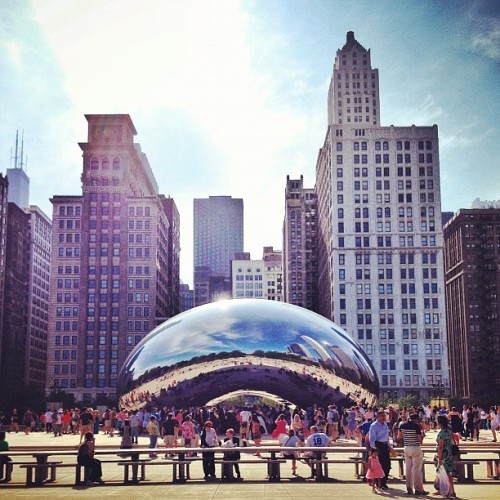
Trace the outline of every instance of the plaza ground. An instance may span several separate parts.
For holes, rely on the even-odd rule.
[[[147,467],[147,480],[136,485],[122,486],[123,470],[115,463],[103,464],[103,478],[106,482],[106,486],[74,486],[74,469],[62,469],[57,472],[57,482],[37,488],[25,488],[25,471],[15,466],[12,483],[0,485],[0,500],[14,498],[28,498],[32,499],[91,498],[95,499],[119,497],[125,500],[166,498],[175,499],[254,499],[291,500],[338,498],[362,500],[368,498],[417,498],[407,496],[404,482],[398,479],[390,480],[390,490],[381,494],[373,495],[369,486],[354,477],[354,466],[350,464],[331,464],[329,472],[338,481],[318,482],[309,478],[309,467],[299,462],[297,477],[293,476],[289,464],[283,464],[281,468],[282,482],[270,483],[265,478],[265,466],[241,464],[243,482],[228,483],[216,481],[208,483],[203,480],[201,463],[197,462],[191,466],[191,481],[184,484],[171,484],[171,467]],[[456,484],[456,491],[459,499],[500,499],[500,482],[486,479],[486,465],[475,466],[476,482],[471,484]],[[36,432],[27,436],[22,433],[6,435],[11,447],[72,447],[77,448],[79,437],[74,435],[65,435],[56,438],[51,434]],[[102,434],[96,435],[96,447],[119,447],[122,439],[118,436],[109,437]],[[480,445],[491,447],[491,433],[485,430],[480,440]],[[428,432],[423,445],[435,444],[436,433]],[[432,493],[427,498],[443,498],[434,493],[433,483],[427,482],[424,488]],[[148,437],[141,437],[138,445],[147,447],[149,443]],[[354,441],[340,439],[339,445],[355,445]],[[433,478],[432,466],[426,466],[427,478]],[[433,458],[428,452],[425,458]],[[396,466],[392,472],[398,473]],[[220,477],[219,467],[217,473]]]

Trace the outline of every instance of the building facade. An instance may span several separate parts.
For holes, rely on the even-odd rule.
[[[337,51],[328,98],[328,127],[326,137],[318,156],[316,170],[316,190],[318,198],[318,256],[319,312],[345,328],[363,348],[372,361],[379,375],[382,396],[390,399],[412,394],[422,397],[429,396],[438,388],[445,391],[449,388],[443,265],[443,241],[441,216],[438,130],[436,125],[427,127],[380,126],[380,113],[378,71],[371,66],[371,55],[349,31],[344,47]]]
[[[298,179],[291,179],[288,175],[285,193],[285,214],[283,226],[283,261],[284,283],[284,298],[285,302],[303,307],[314,311],[318,311],[317,276],[317,196],[314,188],[303,188],[303,176]]]
[[[3,374],[4,354],[5,352],[4,347],[3,322],[4,302],[5,280],[6,254],[7,230],[8,195],[8,178],[1,173],[0,174],[0,375]]]
[[[232,261],[232,298],[254,298],[278,301],[283,301],[282,284],[283,279],[282,260],[282,252],[274,250],[272,246],[263,248],[263,258],[255,260],[250,259],[250,254],[239,255],[240,259],[236,259]]]
[[[500,363],[500,208],[460,209],[444,228],[446,292],[447,306],[448,341],[451,381],[451,392],[454,396],[485,404],[485,398],[490,404],[500,398],[500,375],[497,370]]]
[[[73,393],[78,401],[90,402],[96,399],[115,399],[117,373],[130,352],[157,324],[177,313],[179,305],[178,292],[179,275],[174,262],[179,253],[177,238],[179,228],[178,213],[173,202],[159,194],[157,183],[146,156],[134,139],[136,132],[130,115],[86,115],[88,126],[88,141],[79,145],[83,152],[82,196],[56,196],[52,197],[53,217],[47,384],[47,391],[62,390]]]
[[[29,216],[24,210],[14,203],[8,202],[7,213],[5,267],[5,276],[3,310],[3,320],[2,361],[0,377],[2,381],[2,388],[7,392],[26,386],[28,382],[26,374],[27,351],[29,343],[28,304],[28,299],[30,275],[30,268],[29,264],[30,256]]]
[[[244,239],[243,199],[234,199],[230,196],[211,196],[207,199],[194,199],[194,284],[195,306],[201,305],[222,298],[229,298],[231,294],[231,262],[234,258],[236,253],[244,251]]]
[[[50,284],[50,267],[52,232],[52,222],[48,217],[39,207],[32,205],[28,208],[29,220],[29,242],[30,246],[29,257],[28,314],[28,339],[26,349],[25,371],[28,384],[45,389],[47,357],[48,319]]]

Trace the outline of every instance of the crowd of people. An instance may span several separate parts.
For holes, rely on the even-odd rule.
[[[47,411],[39,415],[27,409],[20,418],[16,409],[8,417],[0,411],[0,447],[8,449],[5,439],[5,431],[20,432],[19,422],[23,422],[25,434],[36,429],[59,436],[63,434],[75,434],[80,436],[79,460],[86,466],[95,469],[88,482],[102,482],[100,464],[93,456],[95,434],[102,432],[107,436],[122,435],[127,425],[132,443],[138,443],[140,435],[149,437],[150,457],[157,458],[157,443],[161,438],[168,449],[179,446],[210,448],[221,446],[232,448],[251,445],[259,447],[264,435],[286,447],[315,446],[330,446],[340,439],[354,440],[365,449],[364,456],[365,476],[375,493],[388,488],[387,482],[395,447],[403,447],[406,466],[406,485],[408,494],[427,495],[423,489],[421,444],[425,433],[436,432],[436,466],[442,466],[449,478],[448,496],[454,496],[453,477],[453,461],[461,441],[479,439],[480,432],[491,432],[493,442],[497,442],[497,434],[500,430],[500,406],[491,406],[488,412],[472,404],[461,409],[432,406],[405,407],[401,408],[391,405],[384,408],[362,402],[345,408],[340,408],[333,404],[325,408],[316,405],[306,409],[286,405],[243,407],[224,405],[178,409],[165,407],[161,408],[147,406],[138,410],[130,411],[108,408],[103,412],[90,408]],[[216,479],[213,451],[202,452],[205,480]],[[286,453],[285,457],[291,459],[292,473],[296,474],[298,458],[308,464],[310,456],[298,452]],[[227,453],[234,462],[236,477],[241,478],[238,465],[239,451],[229,449]]]

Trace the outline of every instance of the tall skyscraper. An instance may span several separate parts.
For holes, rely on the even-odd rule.
[[[134,141],[136,130],[129,115],[85,115],[88,122],[88,142],[79,144],[83,152],[82,196],[54,196],[51,200],[53,207],[53,219],[47,391],[62,389],[74,394],[78,401],[88,402],[97,398],[115,398],[117,372],[134,346],[161,321],[174,315],[178,310],[178,244],[179,223],[177,210],[172,200],[159,194],[157,183],[146,156]]]
[[[370,50],[366,50],[349,31],[344,47],[337,51],[328,97],[328,128],[324,144],[318,155],[316,174],[316,187],[318,198],[318,249],[320,313],[342,325],[357,340],[371,359],[380,377],[382,395],[390,398],[412,394],[423,396],[431,395],[436,386],[449,388],[443,270],[443,239],[441,221],[438,131],[436,126],[415,127],[380,126],[380,113],[378,71],[372,67]]]
[[[0,301],[1,314],[0,353],[0,377],[5,394],[15,395],[26,386],[36,387],[43,391],[45,387],[47,344],[50,256],[51,234],[51,221],[37,206],[29,206],[29,178],[25,171],[26,166],[22,139],[20,149],[17,133],[16,140],[13,168],[7,169],[7,178],[2,178],[1,199],[2,220],[0,231],[2,242],[0,273],[1,296]]]
[[[460,209],[444,228],[445,266],[448,336],[451,382],[451,392],[455,396],[472,400],[482,404],[493,401],[497,401],[500,396],[500,376],[498,369],[500,361],[500,203],[494,208]]]
[[[303,176],[298,179],[291,179],[288,175],[285,194],[285,215],[283,227],[283,271],[285,276],[284,283],[284,300],[288,303],[300,306],[314,311],[318,311],[317,282],[317,196],[314,188],[303,188]]]
[[[243,251],[244,241],[243,199],[234,199],[230,196],[211,196],[207,199],[194,199],[194,289],[196,306],[212,301],[223,296],[231,297],[231,262],[234,258],[236,253]]]

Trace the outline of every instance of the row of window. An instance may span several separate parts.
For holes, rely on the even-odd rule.
[[[396,164],[408,164],[412,163],[412,155],[409,153],[396,153]],[[391,163],[390,157],[389,153],[380,154],[376,153],[374,156],[375,164],[387,164]],[[418,163],[422,164],[425,163],[433,163],[433,153],[418,153]],[[353,164],[368,164],[368,155],[366,154],[358,155],[360,154],[353,154]],[[336,164],[339,165],[344,164],[344,155],[340,154],[336,156]]]
[[[392,248],[392,236],[377,236],[376,245],[379,248]],[[371,248],[370,240],[370,236],[359,237],[355,236],[355,248]],[[415,241],[414,236],[399,236],[399,247],[415,247]],[[437,242],[435,234],[430,236],[421,236],[421,246],[426,247],[436,247]],[[345,248],[345,238],[342,236],[338,238],[338,248]],[[339,222],[339,234],[344,232],[343,224]]]
[[[419,370],[419,359],[403,359],[403,368],[405,371],[412,370],[416,371]],[[396,359],[381,359],[381,371],[396,371]],[[426,366],[427,370],[441,370],[442,364],[441,359],[426,359]]]
[[[409,151],[411,148],[411,141],[396,141],[396,150],[400,151],[404,150]],[[374,147],[376,151],[385,150],[389,150],[389,141],[374,141]],[[432,150],[432,141],[418,141],[418,150]],[[360,142],[356,141],[353,144],[353,149],[356,151],[360,149],[362,150],[367,150],[368,143],[365,141]],[[343,151],[343,142],[336,142],[336,151]],[[354,97],[355,103],[361,103],[362,97],[358,98]],[[365,103],[369,103],[369,98],[365,97]],[[347,98],[347,102],[349,103],[349,98]]]
[[[248,298],[254,297],[258,298],[263,297],[263,292],[259,290],[254,291],[250,290],[246,290],[245,292],[238,290],[236,292],[236,297],[239,298],[245,297]]]
[[[417,313],[401,313],[401,323],[404,325],[413,324],[417,324]],[[365,313],[363,314],[357,313],[357,325],[371,325],[373,317],[371,313]],[[378,315],[379,323],[382,325],[387,324],[391,325],[395,324],[394,314],[390,313],[386,314],[382,313]],[[423,313],[424,324],[439,324],[439,313]],[[340,315],[340,324],[346,324],[347,319],[346,314],[342,313]]]
[[[426,340],[439,340],[441,337],[440,328],[424,328],[424,336]],[[358,340],[373,340],[373,332],[371,328],[358,328],[357,332]],[[417,328],[401,328],[402,335],[402,339],[418,339],[418,332]],[[395,330],[392,328],[386,329],[382,327],[379,331],[379,335],[380,339],[384,339],[395,340]]]
[[[428,344],[428,342],[425,346],[425,354],[428,356],[438,356],[443,353],[443,349],[441,344]],[[396,344],[392,343],[387,344],[383,343],[379,345],[379,351],[380,355],[396,355]],[[401,352],[405,356],[413,355],[417,357],[419,349],[418,348],[419,344],[403,344]],[[374,344],[365,344],[367,345],[362,345],[367,355],[374,355]]]

